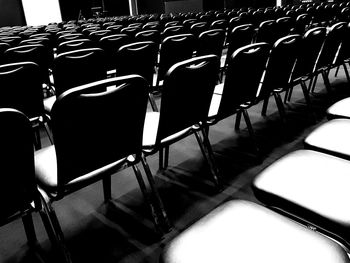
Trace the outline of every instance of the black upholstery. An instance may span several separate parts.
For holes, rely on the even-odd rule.
[[[211,146],[208,143],[206,134],[200,124],[205,123],[209,109],[210,103],[215,86],[219,67],[219,59],[214,55],[208,55],[190,59],[177,63],[170,68],[164,79],[160,112],[148,112],[146,116],[145,129],[143,144],[143,149],[146,154],[152,154],[159,152],[160,169],[166,168],[167,164],[167,155],[165,164],[163,164],[162,152],[163,148],[191,134],[195,134],[199,144],[204,155],[211,160],[207,155],[207,151],[203,150]],[[214,183],[218,185],[218,177],[216,168],[212,169]],[[204,132],[203,139],[200,138],[199,130]],[[192,101],[196,101],[195,108]]]
[[[98,181],[103,181],[104,197],[105,201],[110,201],[112,197],[111,192],[111,176],[117,172],[128,167],[132,167],[134,171],[146,201],[150,207],[156,229],[160,232],[162,227],[157,206],[153,204],[153,198],[145,188],[145,184],[141,174],[136,164],[141,161],[142,139],[145,116],[147,105],[147,83],[142,77],[135,75],[130,75],[122,77],[106,79],[68,90],[59,96],[52,109],[52,131],[55,144],[45,148],[35,153],[35,170],[37,181],[45,202],[45,208],[50,216],[51,223],[55,229],[55,234],[61,242],[61,246],[64,247],[64,237],[53,207],[52,203],[61,199],[71,193]],[[107,92],[105,87],[112,87]],[[142,163],[148,165],[143,158]]]

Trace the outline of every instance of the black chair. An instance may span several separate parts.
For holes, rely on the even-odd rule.
[[[169,145],[178,141],[190,135],[194,134],[198,142],[202,152],[211,167],[212,179],[216,187],[220,187],[219,177],[219,173],[212,155],[212,152],[204,126],[208,114],[210,103],[216,83],[219,66],[219,59],[214,55],[208,55],[189,59],[177,63],[170,68],[165,76],[163,86],[161,103],[159,112],[147,112],[146,117],[143,144],[143,151],[147,156],[159,152],[159,169],[165,169],[168,165]],[[165,158],[163,158],[163,150],[165,147]],[[196,101],[195,105],[192,103]],[[199,133],[202,132],[203,136]]]
[[[306,13],[298,15],[295,21],[295,25],[294,27],[295,31],[294,32],[298,34],[304,35],[304,34],[309,28],[312,20],[312,16],[309,14]]]
[[[151,41],[159,45],[160,45],[161,41],[161,38],[159,30],[151,29],[147,30],[143,30],[137,33],[136,32],[135,39],[137,42],[142,41]]]
[[[165,27],[163,31],[160,33],[161,37],[162,41],[163,40],[167,37],[175,35],[183,34],[186,33],[184,27],[181,25],[176,25],[178,26],[173,26]]]
[[[257,30],[257,31],[254,42],[265,42],[271,44],[272,46],[277,39],[278,39],[279,35],[277,29],[276,21],[274,20],[268,20],[261,22]]]
[[[1,166],[3,171],[1,179],[0,189],[1,205],[2,209],[0,219],[0,225],[3,226],[20,218],[22,219],[29,246],[34,249],[38,246],[38,243],[33,222],[32,213],[39,212],[49,237],[55,244],[55,240],[51,239],[53,231],[46,215],[43,211],[39,192],[37,186],[35,176],[34,151],[33,144],[33,130],[29,119],[21,112],[12,108],[0,108],[0,120],[3,125],[0,131],[0,138],[1,152],[0,150]],[[2,245],[5,245],[5,239],[2,239]],[[64,258],[59,259],[64,261]],[[68,260],[63,262],[69,262]]]
[[[6,36],[8,37],[3,36],[5,37],[0,37],[0,43],[7,43],[12,47],[14,47],[18,45],[22,39],[20,36]]]
[[[49,52],[49,48],[41,44],[32,44],[30,45],[21,45],[7,49],[4,54],[4,60],[8,63],[12,63],[28,61],[36,63],[40,69],[41,79],[42,83],[48,86],[52,85],[51,84],[49,78],[49,66],[52,62],[52,57],[48,56]]]
[[[290,34],[294,31],[294,27],[295,23],[291,17],[281,17],[276,20],[276,27],[275,25],[276,30],[275,35],[276,33],[276,40],[282,37],[286,36]]]
[[[146,79],[149,89],[149,100],[153,110],[158,111],[157,105],[156,104],[152,93],[153,89],[153,82],[157,60],[158,54],[158,45],[151,41],[144,41],[142,42],[136,42],[129,44],[120,47],[115,56],[116,72],[116,76],[119,76],[131,74],[137,74],[141,76]]]
[[[132,40],[134,39],[130,38],[127,34],[114,34],[112,35],[106,36],[101,38],[99,42],[99,47],[103,49],[106,55],[106,60],[107,70],[110,71],[115,70],[115,54],[121,46],[128,44],[134,41]]]
[[[55,95],[44,99],[44,107],[46,112],[50,115],[52,107],[58,97],[67,90],[78,86],[105,79],[107,78],[107,67],[105,59],[105,54],[103,50],[99,48],[89,48],[87,49],[80,49],[59,54],[54,60],[53,65],[53,76],[55,92]]]
[[[243,114],[249,134],[254,142],[256,151],[259,156],[260,152],[259,147],[256,141],[253,128],[249,116],[247,109],[252,106],[257,104],[260,100],[259,94],[265,68],[270,51],[270,45],[266,43],[257,43],[253,44],[247,45],[236,50],[229,59],[228,66],[224,83],[217,87],[214,95],[209,113],[209,118],[208,125],[214,125],[218,122],[236,113],[236,118],[235,129],[238,130],[240,125],[241,115]]]
[[[263,81],[261,90],[259,95],[264,101],[261,115],[266,117],[266,113],[269,99],[271,94],[274,96],[282,121],[285,121],[285,112],[283,103],[280,94],[283,92],[288,92],[290,88],[291,78],[292,74],[297,58],[300,49],[302,48],[301,43],[302,39],[300,35],[296,34],[282,37],[273,45],[266,68],[265,76]],[[305,85],[301,85],[305,99],[309,108],[311,109],[309,94]]]
[[[89,34],[89,40],[90,38],[93,42],[98,43],[101,38],[112,34],[112,31],[111,31],[107,29],[103,30],[98,30],[94,31]]]
[[[55,144],[36,152],[35,157],[35,170],[38,186],[43,197],[45,210],[55,231],[55,235],[60,242],[60,246],[69,258],[70,253],[64,242],[64,235],[52,203],[57,202],[70,194],[99,181],[103,181],[104,199],[107,202],[112,200],[111,185],[111,176],[128,167],[132,167],[146,201],[149,206],[156,229],[160,234],[164,230],[163,219],[157,204],[153,200],[153,196],[148,192],[137,164],[141,161],[144,166],[148,168],[146,160],[141,156],[142,150],[142,138],[147,102],[147,83],[142,77],[135,75],[131,75],[123,77],[112,78],[92,83],[72,89],[59,96],[52,109],[52,131]],[[114,87],[106,92],[107,87]]]
[[[156,88],[160,89],[159,88],[161,80],[163,80],[164,76],[171,66],[178,62],[191,58],[193,56],[194,48],[194,36],[191,34],[181,34],[179,35],[169,36],[163,40],[161,44],[159,58],[158,67],[158,71],[156,77]]]
[[[313,77],[313,82],[310,88],[310,92],[314,92],[317,79],[318,75],[321,74],[325,85],[328,91],[332,90],[331,89],[328,75],[331,69],[336,67],[343,62],[338,63],[337,58],[338,53],[343,41],[346,37],[346,33],[348,33],[348,24],[344,22],[338,22],[329,28],[322,47],[314,72]]]
[[[312,83],[311,79],[313,78],[315,72],[318,59],[328,30],[324,27],[316,27],[311,29],[310,29],[303,35],[301,44],[302,48],[300,48],[296,63],[292,73],[291,82],[291,87],[285,97],[285,101],[289,101],[292,95],[293,87],[299,84],[303,86],[303,90],[306,86],[306,82],[309,81],[309,87],[306,89],[310,90]],[[330,86],[326,85],[326,89]]]
[[[81,49],[98,47],[96,46],[98,45],[89,39],[83,38],[79,39],[77,39],[65,41],[60,43],[57,47],[56,53],[58,54],[62,53],[76,50]]]
[[[319,234],[312,231],[256,203],[250,201],[240,200],[231,200],[219,206],[211,212],[193,224],[167,243],[161,253],[159,263],[168,263],[217,262],[241,262],[250,263],[261,262],[278,263],[289,260],[292,262],[305,262],[312,261],[326,263],[345,263],[350,261],[344,249],[336,243]]]
[[[86,39],[86,35],[85,37],[82,33],[66,33],[68,34],[63,34],[58,36],[56,42],[56,46],[59,46],[60,43],[72,40],[81,39]]]
[[[220,59],[221,59],[225,38],[225,31],[222,29],[213,29],[202,32],[199,36],[198,40],[198,44],[199,43],[196,50],[196,56],[206,55],[210,54],[214,54]]]
[[[193,23],[190,28],[190,33],[196,38],[198,38],[201,33],[209,29],[209,27],[208,22],[203,21],[201,22]]]
[[[35,145],[37,149],[41,148],[41,143],[40,130],[43,126],[52,144],[51,133],[48,124],[49,119],[45,112],[43,102],[44,97],[43,95],[42,84],[39,66],[33,62],[19,62],[17,63],[13,63],[0,65],[0,83],[1,87],[0,106],[2,108],[14,108],[24,113],[30,120],[34,129],[35,141]]]
[[[0,43],[0,64],[1,64],[5,63],[4,59],[4,55],[5,51],[11,47],[10,44],[6,43]]]
[[[307,226],[315,231],[320,232],[338,242],[348,250],[350,249],[348,203],[350,182],[348,172],[350,165],[349,161],[344,159],[320,152],[309,150],[297,150],[284,156],[262,171],[255,179],[253,183],[253,190],[258,200],[269,207]]]
[[[255,35],[255,29],[253,25],[251,24],[244,24],[234,28],[231,32],[228,32],[227,41],[227,49],[226,58],[224,64],[224,65],[221,70],[221,80],[223,80],[223,77],[227,69],[228,63],[233,53],[239,48],[252,43]]]

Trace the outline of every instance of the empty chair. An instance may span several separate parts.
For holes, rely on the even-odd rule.
[[[20,36],[2,36],[4,37],[0,37],[0,43],[7,43],[12,47],[14,47],[18,45],[22,39]]]
[[[35,144],[36,148],[41,148],[40,128],[44,127],[47,134],[52,143],[49,127],[47,126],[48,118],[44,110],[42,84],[39,66],[33,62],[19,62],[17,63],[13,63],[0,65],[0,87],[1,85],[0,107],[14,108],[24,113],[31,121],[35,133]]]
[[[281,17],[276,20],[276,33],[275,31],[276,36],[276,40],[280,38],[288,35],[293,31],[294,23],[295,23],[292,19],[291,17]]]
[[[348,172],[350,167],[349,161],[344,159],[320,152],[309,150],[297,150],[284,156],[262,171],[255,179],[253,183],[253,190],[259,201],[266,205],[283,214],[292,218],[314,230],[322,233],[339,242],[348,250],[350,246],[349,229],[349,218],[348,207],[350,180]]]
[[[312,16],[309,14],[306,13],[298,15],[296,19],[294,28],[295,30],[294,32],[302,35],[308,30],[312,20]]]
[[[126,34],[132,39],[134,39],[136,34],[137,33],[141,31],[141,27],[125,27],[120,30],[121,35],[122,34]]]
[[[91,41],[90,39],[83,38],[81,39],[76,39],[67,41],[60,43],[57,47],[56,53],[58,54],[62,53],[76,50],[80,49],[97,47],[97,44]]]
[[[159,87],[161,79],[162,81],[165,74],[169,69],[173,65],[178,62],[191,58],[193,56],[194,48],[194,36],[191,34],[182,34],[178,35],[170,36],[163,40],[161,44],[159,57],[157,77],[156,82],[156,86]]]
[[[285,119],[285,112],[283,103],[279,93],[288,92],[290,86],[292,73],[296,62],[299,50],[302,48],[301,43],[301,36],[297,34],[286,36],[276,41],[272,48],[266,68],[265,75],[259,97],[264,100],[262,111],[262,115],[266,117],[266,112],[270,95],[273,94],[280,114],[283,122]],[[305,85],[301,85],[305,99],[309,107],[311,107],[309,95]]]
[[[62,53],[55,58],[53,64],[53,75],[55,91],[55,95],[45,99],[44,102],[45,111],[49,114],[56,99],[59,96],[67,90],[81,85],[86,84],[107,78],[107,71],[105,59],[105,54],[103,50],[99,48],[89,48],[87,49],[80,49]]]
[[[99,42],[99,47],[103,49],[106,55],[105,57],[106,59],[106,63],[107,69],[108,71],[115,70],[115,61],[114,63],[115,58],[115,54],[121,46],[128,44],[134,41],[132,40],[134,39],[130,38],[127,34],[115,34],[107,36],[101,38]]]
[[[184,27],[181,25],[176,25],[178,26],[173,26],[165,27],[163,31],[161,33],[161,39],[164,39],[169,36],[181,34],[185,33]]]
[[[310,29],[303,35],[301,45],[295,66],[292,73],[291,82],[291,87],[286,95],[285,100],[290,100],[292,95],[293,87],[299,84],[306,86],[306,81],[307,81],[313,78],[316,68],[317,63],[324,41],[326,37],[327,31],[325,27],[317,27]],[[309,87],[311,87],[312,81],[309,82]],[[328,85],[325,86],[328,87]]]
[[[208,55],[189,59],[177,63],[170,67],[165,76],[163,86],[161,103],[159,112],[147,112],[146,116],[143,143],[143,151],[147,156],[159,152],[159,169],[163,169],[167,167],[168,163],[169,146],[174,143],[187,136],[194,134],[200,146],[201,150],[209,165],[213,181],[216,187],[220,187],[219,177],[219,173],[214,161],[207,135],[202,124],[206,121],[209,109],[210,103],[216,83],[219,66],[219,59],[214,55]],[[166,148],[165,157],[163,159],[163,149]],[[195,105],[192,103],[196,101]]]
[[[30,121],[23,113],[17,110],[9,108],[0,108],[0,120],[3,125],[0,132],[0,141],[1,149],[0,153],[2,174],[1,179],[1,214],[0,218],[1,226],[20,218],[22,219],[29,246],[35,249],[38,244],[32,217],[32,213],[39,212],[49,236],[51,239],[52,228],[48,222],[47,215],[43,212],[41,203],[40,194],[37,188],[35,176],[33,138],[33,133]],[[6,245],[6,240],[3,236],[2,241],[2,245]],[[64,260],[64,258],[59,259]]]
[[[196,55],[199,56],[203,55],[214,54],[220,59],[221,59],[224,44],[225,38],[225,31],[222,29],[212,29],[202,32],[199,36],[198,40],[198,45],[196,51]]]
[[[207,22],[203,21],[201,22],[193,23],[190,28],[190,33],[194,35],[195,38],[198,38],[201,33],[209,29],[209,26]]]
[[[273,43],[277,40],[279,36],[277,31],[276,21],[274,20],[267,20],[260,23],[255,37],[255,42],[265,42],[270,44],[273,45]]]
[[[239,262],[252,263],[259,262],[280,263],[281,261],[300,262],[305,262],[312,261],[326,263],[343,263],[350,262],[346,252],[340,245],[333,241],[298,224],[279,214],[253,202],[241,200],[230,200],[218,207],[183,231],[173,239],[166,244],[160,256],[160,263],[223,262]],[[284,258],[288,255],[288,259]]]
[[[70,33],[66,34],[63,34],[58,36],[56,41],[56,45],[57,47],[60,43],[72,40],[78,39],[82,39],[87,38],[81,33]]]
[[[235,129],[239,129],[241,117],[242,113],[243,115],[250,135],[255,145],[257,153],[259,153],[259,147],[255,139],[254,132],[247,109],[259,102],[259,92],[263,75],[269,54],[270,50],[270,46],[266,43],[257,43],[253,44],[247,45],[236,50],[229,59],[226,77],[223,84],[220,84],[216,90],[214,95],[209,113],[209,125],[214,125],[218,122],[236,113],[236,118]]]
[[[6,43],[0,43],[0,64],[3,64],[4,62],[4,55],[5,51],[11,47],[10,44]]]
[[[161,41],[160,33],[159,31],[154,29],[149,29],[151,30],[143,30],[135,34],[135,40],[139,42],[140,41],[151,41],[159,45]]]
[[[142,77],[134,75],[112,78],[92,83],[72,89],[59,96],[52,109],[51,115],[52,129],[55,144],[35,153],[35,170],[37,182],[44,200],[44,207],[50,217],[50,221],[55,230],[54,235],[61,241],[60,246],[65,248],[64,235],[52,204],[73,193],[96,182],[103,181],[104,199],[107,202],[112,200],[111,185],[111,175],[119,176],[117,172],[128,167],[132,167],[150,210],[157,231],[162,231],[162,219],[158,210],[158,204],[150,200],[155,200],[146,190],[144,181],[137,165],[140,161],[146,166],[146,160],[141,157],[142,138],[147,102],[147,84]],[[109,91],[105,91],[107,87],[113,87]],[[118,126],[114,121],[118,122]]]
[[[313,77],[314,78],[313,85],[311,88],[311,92],[313,92],[315,88],[316,81],[319,74],[321,74],[323,78],[326,87],[329,92],[330,90],[330,84],[328,76],[330,70],[338,65],[337,56],[342,43],[346,36],[348,24],[344,22],[338,22],[331,27],[328,31],[323,44],[314,72]]]
[[[228,25],[228,23],[226,19],[217,19],[219,20],[215,20],[210,24],[209,28],[212,29],[221,29],[225,31],[226,32]]]
[[[111,31],[107,29],[103,30],[98,30],[94,31],[89,34],[89,39],[90,39],[95,42],[98,43],[101,38],[112,34],[112,31]]]
[[[137,74],[145,78],[148,84],[149,92],[149,99],[153,110],[157,111],[158,109],[152,94],[153,88],[153,80],[157,61],[158,51],[158,45],[151,41],[144,41],[140,42],[136,42],[129,44],[123,46],[116,52],[115,59],[116,76],[119,76],[131,74]]]
[[[227,69],[228,63],[232,55],[237,49],[249,44],[251,44],[255,35],[255,30],[253,25],[251,24],[244,24],[234,28],[231,32],[228,32],[227,41],[227,52],[225,60],[224,65],[221,70],[221,78],[222,80],[224,74]]]

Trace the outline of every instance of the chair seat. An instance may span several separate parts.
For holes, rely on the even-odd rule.
[[[333,234],[341,239],[350,241],[350,211],[349,207],[350,193],[350,162],[346,160],[319,152],[308,150],[299,150],[288,154],[275,162],[260,173],[253,182],[253,189],[256,196],[260,201],[270,206],[278,208],[298,217],[327,232]]]
[[[146,114],[144,126],[143,141],[143,145],[144,149],[151,149],[155,146],[156,142],[160,113],[158,112],[147,112]],[[161,144],[166,144],[178,139],[183,136],[187,135],[193,128],[192,126],[191,126],[161,140]]]
[[[327,122],[321,125],[312,132],[305,138],[304,142],[306,148],[322,152],[343,158],[350,160],[350,142],[349,138],[350,130],[350,120],[346,119],[335,119]]]
[[[56,195],[58,185],[57,178],[57,162],[56,153],[54,145],[51,145],[35,152],[35,172],[37,181],[39,186],[51,197],[55,197]],[[64,185],[67,192],[71,192],[81,188],[84,185],[88,185],[95,181],[101,180],[101,176],[105,176],[109,169],[111,174],[117,171],[123,167],[122,165],[126,163],[126,157],[113,163],[77,178]]]
[[[303,262],[332,263],[349,262],[349,259],[343,249],[336,243],[327,238],[300,225],[262,206],[251,202],[240,200],[234,200],[221,205],[209,214],[184,231],[174,239],[165,248],[161,262],[168,263],[218,262],[222,263],[229,262],[249,263],[264,262],[274,263],[287,262]]]
[[[342,118],[350,118],[350,97],[341,100],[335,103],[327,109],[327,116],[329,119]]]
[[[52,107],[54,103],[56,100],[56,96],[50,96],[52,97],[45,98],[43,102],[45,111],[49,113],[50,112],[51,112]]]

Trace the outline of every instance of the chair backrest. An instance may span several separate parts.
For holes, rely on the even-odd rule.
[[[136,42],[129,44],[120,47],[116,54],[115,58],[116,68],[116,75],[119,76],[131,74],[138,74],[146,79],[150,86],[152,86],[153,80],[154,70],[156,65],[158,53],[158,45],[151,41],[144,41],[140,42]]]
[[[276,20],[276,33],[277,37],[276,39],[286,36],[291,33],[292,29],[294,28],[295,22],[291,17],[288,17],[284,16],[286,17],[281,17]]]
[[[0,64],[3,64],[4,62],[4,55],[5,51],[11,47],[10,44],[6,43],[0,43]]]
[[[60,43],[72,40],[78,39],[82,39],[87,38],[81,33],[67,33],[69,34],[65,34],[59,35],[57,38],[56,45],[57,47]]]
[[[270,45],[266,43],[256,43],[244,46],[236,50],[232,55],[228,63],[222,96],[218,114],[218,118],[224,118],[233,114],[237,111],[242,104],[256,104],[260,86],[260,85],[270,51]]]
[[[22,112],[30,118],[42,116],[44,111],[42,83],[40,73],[40,69],[38,65],[32,62],[20,62],[14,63],[0,65],[0,85],[1,89],[0,102],[0,108],[8,107],[16,109]]]
[[[99,42],[99,47],[103,49],[106,55],[106,59],[107,69],[110,70],[115,69],[115,55],[119,48],[122,46],[130,43],[133,42],[133,38],[132,38],[126,34],[114,34],[112,35],[106,36],[101,38]]]
[[[270,43],[272,46],[277,39],[279,37],[276,31],[277,28],[275,20],[268,20],[261,22],[258,28],[258,30],[256,36],[255,42],[263,42]]]
[[[309,29],[303,36],[296,64],[293,72],[292,79],[295,80],[313,73],[316,67],[317,61],[328,30],[324,27],[314,27],[316,28]]]
[[[317,62],[316,69],[329,66],[332,65],[335,60],[340,46],[343,40],[346,36],[348,23],[344,22],[339,22],[335,24],[328,30],[318,61]]]
[[[57,179],[59,188],[72,180],[125,158],[131,155],[135,155],[137,161],[140,156],[142,144],[143,129],[148,97],[147,83],[142,77],[135,75],[122,76],[124,77],[111,78],[81,86],[67,91],[59,96],[52,109],[51,113],[53,134],[57,159]],[[114,87],[110,90],[99,92],[95,90],[106,90],[106,87]]]
[[[312,20],[312,16],[310,14],[304,13],[299,15],[298,15],[295,22],[295,33],[301,34],[302,35],[308,30]]]
[[[57,46],[57,51],[56,49],[57,54],[59,54],[65,52],[71,51],[84,48],[89,48],[96,47],[97,45],[89,39],[85,38],[80,38],[82,39],[75,39],[66,41],[61,43]]]
[[[201,33],[209,29],[209,25],[208,22],[203,21],[201,22],[193,23],[190,28],[190,33],[194,35],[197,39],[200,34]]]
[[[226,66],[228,64],[229,58],[237,49],[241,47],[252,43],[255,33],[255,29],[253,25],[251,24],[242,24],[244,25],[237,26],[230,32],[229,33],[227,37],[228,39],[228,46],[227,55],[225,63]]]
[[[220,65],[219,60],[214,54],[193,58],[177,63],[170,68],[165,77],[162,92],[162,98],[161,102],[159,126],[157,136],[157,143],[168,136],[199,123],[201,121],[205,121],[208,115],[209,108],[216,83]]]
[[[297,58],[301,43],[301,35],[297,34],[294,34],[283,37],[276,41],[271,50],[266,68],[265,76],[263,80],[263,84],[259,94],[259,98],[263,99],[270,95],[274,89],[287,89],[290,82],[291,75]]]
[[[103,30],[100,30],[94,31],[89,34],[89,39],[90,39],[95,42],[98,42],[101,38],[112,34],[112,31],[111,31],[107,29]]]
[[[7,43],[11,45],[11,47],[14,47],[19,44],[22,39],[20,36],[8,36],[4,37],[0,37],[0,43]]]
[[[56,94],[58,96],[68,89],[92,82],[105,79],[107,75],[107,72],[105,58],[105,54],[103,50],[99,48],[90,48],[86,49],[82,49],[66,52],[60,54],[54,59],[53,70],[53,75]]]
[[[213,29],[202,32],[199,36],[199,38],[196,55],[199,56],[203,55],[214,54],[221,58],[223,48],[225,39],[225,30],[221,29]]]
[[[157,44],[159,45],[161,41],[160,33],[159,30],[153,29],[149,29],[151,30],[143,30],[137,33],[136,32],[135,39],[137,41],[152,41]]]
[[[6,223],[19,211],[23,216],[24,212],[34,210],[31,204],[34,200],[36,205],[39,210],[40,205],[35,178],[34,160],[33,135],[32,127],[28,118],[22,112],[9,108],[0,108],[0,120],[3,125],[0,131],[0,154],[2,174],[0,178],[0,202],[1,206],[0,225]]]
[[[169,36],[162,41],[160,50],[159,65],[158,75],[162,78],[169,68],[176,63],[180,61],[188,59],[192,57],[194,49],[194,36],[191,34],[181,34],[179,35]]]
[[[185,30],[183,26],[182,25],[179,25],[175,26],[170,26],[165,28],[161,33],[161,38],[164,39],[169,36],[181,34],[185,33]]]

